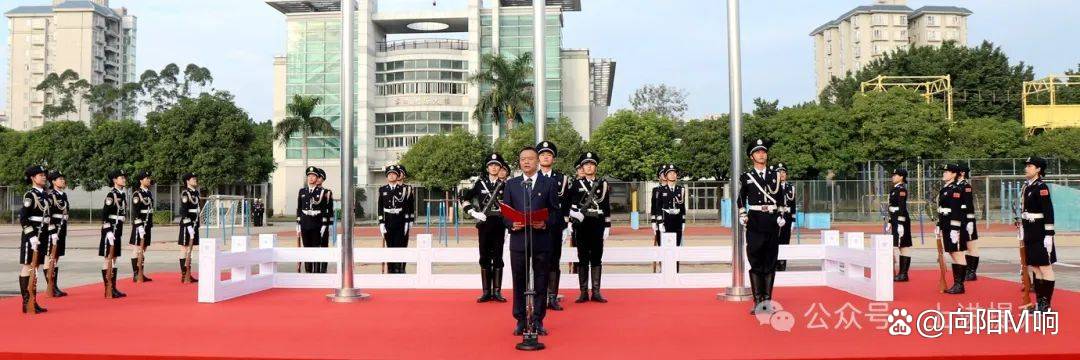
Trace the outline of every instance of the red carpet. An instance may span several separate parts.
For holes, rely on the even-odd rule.
[[[100,284],[70,289],[71,296],[62,299],[40,298],[50,312],[34,316],[18,314],[18,298],[0,299],[0,358],[46,358],[50,359],[119,357],[136,358],[198,357],[267,358],[423,358],[427,359],[528,358],[594,359],[777,358],[866,358],[907,357],[994,358],[1041,355],[1040,359],[1077,358],[1080,348],[1077,326],[1080,294],[1058,290],[1054,304],[1061,313],[1058,335],[949,335],[929,340],[917,336],[890,336],[867,317],[870,303],[861,298],[828,288],[776,288],[775,298],[794,315],[796,323],[791,332],[780,332],[748,315],[749,303],[730,303],[714,299],[718,290],[607,290],[608,304],[566,304],[566,312],[550,312],[546,324],[552,334],[541,339],[549,348],[539,353],[516,352],[509,304],[478,304],[473,301],[477,291],[400,290],[371,290],[372,300],[358,304],[329,304],[324,298],[325,290],[273,290],[217,304],[196,304],[195,286],[178,284],[176,274],[157,274],[153,283],[137,285],[122,280],[118,286],[130,296],[121,300],[103,300]],[[964,296],[938,295],[934,271],[915,271],[912,282],[897,286],[897,300],[890,305],[917,313],[930,308],[954,309],[957,303],[988,308],[992,303],[1015,302],[1019,297],[1017,284],[984,278],[972,284]],[[848,330],[834,326],[841,316],[836,314],[847,303],[861,312]],[[814,315],[819,315],[831,329],[808,329]],[[827,313],[806,313],[819,301]]]

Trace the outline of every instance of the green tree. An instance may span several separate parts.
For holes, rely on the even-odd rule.
[[[683,117],[688,108],[686,101],[687,94],[685,90],[664,84],[646,84],[636,90],[630,97],[629,101],[634,111],[640,113],[652,112],[657,114],[662,117],[678,120]]]
[[[463,129],[458,129],[446,134],[430,135],[419,138],[402,157],[401,162],[409,171],[411,179],[420,183],[429,188],[450,191],[454,190],[461,181],[472,176],[478,175],[485,161],[485,155],[491,152],[491,147],[488,141],[479,135],[474,135]]]
[[[110,171],[117,169],[122,169],[129,172],[135,171],[138,163],[142,161],[145,153],[138,150],[146,147],[148,143],[145,129],[138,123],[131,120],[118,120],[116,121],[98,121],[91,125],[89,139],[86,145],[91,155],[87,158],[85,173],[80,182],[86,190],[92,191],[107,185],[107,176]]]
[[[477,120],[483,122],[486,116],[490,116],[493,121],[493,140],[499,138],[497,129],[504,124],[508,129],[512,129],[515,123],[523,122],[522,114],[533,108],[533,83],[532,53],[526,52],[511,60],[500,54],[486,54],[481,59],[481,70],[469,77],[468,81],[488,87],[488,91],[481,94],[472,115]]]
[[[0,127],[0,184],[19,187],[27,184],[24,178],[24,172],[27,167],[39,161],[25,156],[29,136],[24,132],[12,131],[6,128]]]
[[[859,155],[856,160],[901,160],[921,158],[942,158],[949,145],[946,140],[948,124],[941,109],[941,104],[927,102],[918,94],[909,90],[896,88],[886,92],[874,92],[857,96],[850,111],[855,126],[858,130]]]
[[[992,117],[984,117],[960,120],[950,133],[951,145],[947,154],[947,159],[1026,157],[1027,147],[1025,139],[1025,130],[1019,121]]]
[[[308,168],[308,155],[309,137],[314,136],[337,136],[338,132],[329,121],[324,118],[312,115],[316,107],[322,102],[322,98],[315,96],[304,96],[297,93],[287,106],[288,116],[276,125],[274,131],[274,138],[284,146],[288,144],[288,141],[299,133],[301,144],[301,151],[303,162],[303,168]]]
[[[723,116],[704,119],[687,121],[679,127],[678,136],[681,141],[676,147],[674,158],[677,166],[681,168],[683,175],[692,179],[719,178],[728,175],[731,159],[729,137],[730,139],[729,120],[728,114]]]
[[[90,157],[93,155],[89,146],[92,141],[90,129],[81,121],[51,121],[45,123],[42,127],[26,132],[26,145],[24,156],[28,161],[39,162],[44,161],[50,170],[56,169],[64,173],[70,187],[78,186],[86,174]]]
[[[1030,139],[1031,143],[1029,153],[1023,156],[1031,156],[1036,155],[1051,158],[1056,158],[1062,161],[1062,166],[1066,169],[1070,169],[1074,171],[1080,170],[1080,147],[1076,146],[1080,143],[1080,128],[1061,128],[1057,129],[1048,129],[1042,132],[1038,135]]]
[[[797,179],[810,179],[827,178],[849,174],[854,170],[855,150],[853,141],[857,135],[854,121],[844,109],[826,107],[814,104],[805,104],[780,110],[763,122],[770,130],[768,138],[773,141],[770,151],[769,161],[774,164],[783,163],[788,169],[790,176]]]
[[[755,105],[755,108],[752,113],[754,117],[761,118],[767,118],[777,114],[779,111],[779,100],[774,100],[770,101],[762,98],[756,98],[752,101]]]
[[[622,180],[651,180],[656,178],[655,170],[659,165],[673,161],[675,156],[676,123],[672,119],[665,118],[654,112],[639,113],[628,110],[621,110],[607,118],[597,130],[587,148],[598,153],[601,159],[599,174]]]
[[[581,137],[575,129],[569,119],[562,117],[559,121],[548,125],[545,129],[547,135],[546,139],[552,142],[557,146],[559,153],[554,168],[561,172],[573,176],[575,163],[584,151],[584,143]],[[496,141],[494,147],[512,167],[516,167],[518,151],[524,147],[536,145],[534,124],[524,124],[513,129],[505,136]]]
[[[91,88],[90,83],[80,77],[78,73],[69,69],[60,74],[52,73],[48,74],[42,82],[36,86],[36,90],[45,92],[45,104],[42,108],[42,114],[46,119],[53,120],[70,113],[78,113],[83,95]],[[79,101],[78,105],[75,101]]]
[[[163,111],[175,105],[181,100],[204,94],[213,81],[213,77],[208,69],[194,64],[188,64],[182,72],[180,68],[176,63],[170,63],[158,72],[147,70],[140,77],[140,93],[143,97],[142,105],[146,107],[150,112],[158,112]],[[199,92],[195,93],[196,88]]]

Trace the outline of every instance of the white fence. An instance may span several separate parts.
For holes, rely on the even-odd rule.
[[[199,247],[199,302],[213,303],[273,288],[335,288],[340,286],[340,274],[278,273],[275,268],[277,263],[316,262],[340,263],[340,248],[315,248],[275,247],[276,234],[261,234],[258,249],[249,249],[247,236],[233,236],[230,251],[224,251],[222,241],[206,238]],[[877,301],[893,301],[892,241],[887,235],[871,235],[871,248],[864,247],[864,234],[860,232],[846,233],[842,242],[838,230],[822,231],[822,245],[780,245],[779,258],[789,260],[823,260],[820,271],[793,271],[777,272],[776,286],[828,286]],[[674,234],[665,234],[661,247],[607,247],[604,254],[604,263],[660,263],[660,273],[630,274],[603,274],[605,288],[723,288],[731,285],[731,273],[677,273],[676,262],[700,262],[731,263],[731,246],[676,247]],[[416,274],[355,274],[354,282],[358,288],[388,288],[463,289],[479,288],[478,274],[432,274],[433,264],[465,263],[478,264],[479,253],[476,248],[433,248],[431,234],[419,234],[415,248],[354,248],[354,258],[357,263],[403,262],[416,264]],[[577,262],[576,248],[564,248],[561,263]],[[576,275],[564,273],[561,288],[576,289]],[[503,288],[512,288],[511,277],[505,276]],[[505,262],[509,268],[509,250],[503,252]],[[230,274],[225,280],[220,274],[226,271]]]

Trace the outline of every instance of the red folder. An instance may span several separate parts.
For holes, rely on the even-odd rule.
[[[500,210],[504,218],[508,219],[512,223],[526,223],[526,213],[519,211],[504,203],[500,203]],[[545,222],[548,218],[548,208],[543,208],[541,209],[535,210],[528,214],[529,220],[532,222]]]

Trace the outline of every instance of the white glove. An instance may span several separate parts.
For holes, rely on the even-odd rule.
[[[580,211],[572,210],[569,215],[570,217],[575,219],[580,222],[581,221],[583,221],[584,217],[583,212],[582,214]]]
[[[405,234],[407,235],[409,232],[410,228],[410,224],[408,223],[406,223],[404,229]]]
[[[114,232],[110,232],[112,231],[106,233],[106,239],[107,243],[109,246],[113,246],[114,245],[115,237]],[[36,241],[36,237],[34,240]]]
[[[1020,240],[1022,241],[1024,237],[1024,232],[1023,227],[1020,227],[1019,229],[1018,236],[1018,240]]]
[[[781,216],[777,218],[777,222],[778,226],[783,227],[786,223],[786,221],[783,216]]]
[[[747,225],[748,221],[748,216],[744,214],[739,216],[739,223],[744,226]]]
[[[886,223],[885,226],[885,232],[887,233],[891,233],[891,225],[890,223]]]
[[[327,229],[328,227],[325,225],[323,225],[320,230],[320,234],[324,236],[326,235]]]
[[[681,227],[680,231],[685,232],[685,221],[682,225],[681,223]]]
[[[1044,238],[1043,244],[1046,251],[1049,252],[1053,250],[1053,236],[1051,235],[1046,235]]]
[[[58,234],[51,234],[50,237],[51,244],[56,245],[59,239],[59,238]]]
[[[974,232],[974,224],[973,222],[969,222],[966,226],[966,229],[969,234],[973,234]]]
[[[570,227],[567,227],[567,228],[563,230],[563,240],[568,239],[572,237],[572,231]]]
[[[658,231],[658,227],[657,223],[653,223],[652,222],[651,227],[654,232],[657,231]]]
[[[480,222],[485,222],[487,219],[486,215],[482,212],[474,210],[470,210],[469,214],[475,219],[479,221]]]
[[[898,235],[899,237],[903,237],[905,233],[904,227],[902,226],[898,226],[897,229]]]
[[[139,226],[136,231],[137,231],[137,233],[138,237],[142,238],[145,237],[146,232],[145,230],[145,226]]]
[[[950,231],[950,240],[954,243],[959,243],[960,239],[960,232],[957,230],[954,230]]]
[[[37,250],[40,243],[40,242],[37,236],[36,236],[29,238],[29,242],[32,250]]]
[[[665,233],[666,231],[664,224],[660,224],[658,225],[658,229],[661,233]]]
[[[606,240],[609,236],[610,232],[610,228],[605,228],[604,231],[603,235],[603,239]]]
[[[195,230],[194,226],[188,226],[187,230],[190,238],[193,239],[194,239],[195,235]]]
[[[296,232],[297,236],[301,236],[301,225],[297,224],[296,227]]]
[[[938,226],[934,226],[934,235],[936,236],[940,235],[940,228]]]
[[[509,231],[505,231],[504,234],[504,241],[509,242],[511,236]]]
[[[380,233],[383,235],[385,235],[387,232],[385,224],[380,224],[379,227]]]

